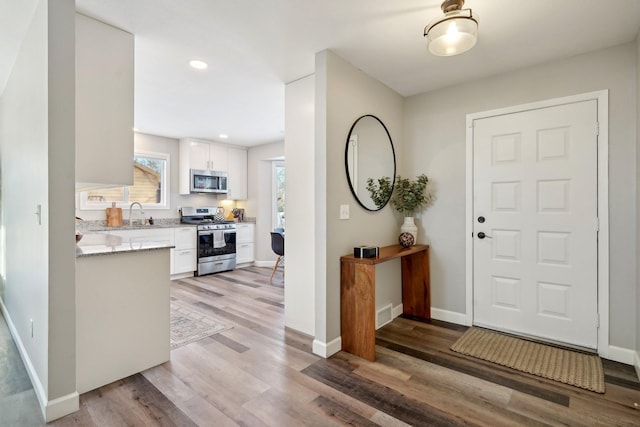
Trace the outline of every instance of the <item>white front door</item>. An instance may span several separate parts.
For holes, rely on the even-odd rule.
[[[597,274],[597,101],[591,100],[473,120],[473,324],[588,348],[597,348],[598,307]]]

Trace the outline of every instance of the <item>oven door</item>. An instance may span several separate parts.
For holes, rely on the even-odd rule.
[[[236,254],[236,229],[226,229],[222,230],[198,230],[198,263],[208,262],[221,259],[235,258]]]

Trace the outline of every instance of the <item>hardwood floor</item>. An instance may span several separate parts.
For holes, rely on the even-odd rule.
[[[497,426],[532,425],[623,426],[640,425],[640,385],[631,366],[605,361],[606,394],[599,394],[546,380],[452,352],[448,349],[464,331],[465,327],[434,321],[426,324],[400,317],[378,331],[376,344],[377,360],[373,363],[342,352],[326,360],[311,354],[311,337],[284,328],[282,275],[276,273],[273,283],[269,284],[270,269],[252,267],[232,272],[174,281],[171,292],[172,297],[233,328],[173,350],[170,362],[82,395],[80,411],[50,424],[56,426],[369,426]],[[20,426],[43,425],[28,414],[8,416],[0,394],[0,425]],[[7,368],[0,365],[2,376]]]

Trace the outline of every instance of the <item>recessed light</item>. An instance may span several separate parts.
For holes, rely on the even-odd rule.
[[[228,134],[219,134],[219,138],[223,139],[227,139],[229,138]]]
[[[139,132],[139,129],[135,127],[133,129],[134,132]]]
[[[190,62],[189,60],[189,65],[193,68],[200,70],[203,70],[207,68],[208,66],[209,65],[205,62],[200,60],[191,60]]]

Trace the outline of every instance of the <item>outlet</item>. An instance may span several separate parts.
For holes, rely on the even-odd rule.
[[[34,336],[34,324],[33,319],[29,319],[30,323],[30,333],[32,339]]]
[[[340,205],[340,219],[343,220],[349,219],[350,215],[349,210],[349,206],[348,204],[344,205]]]

